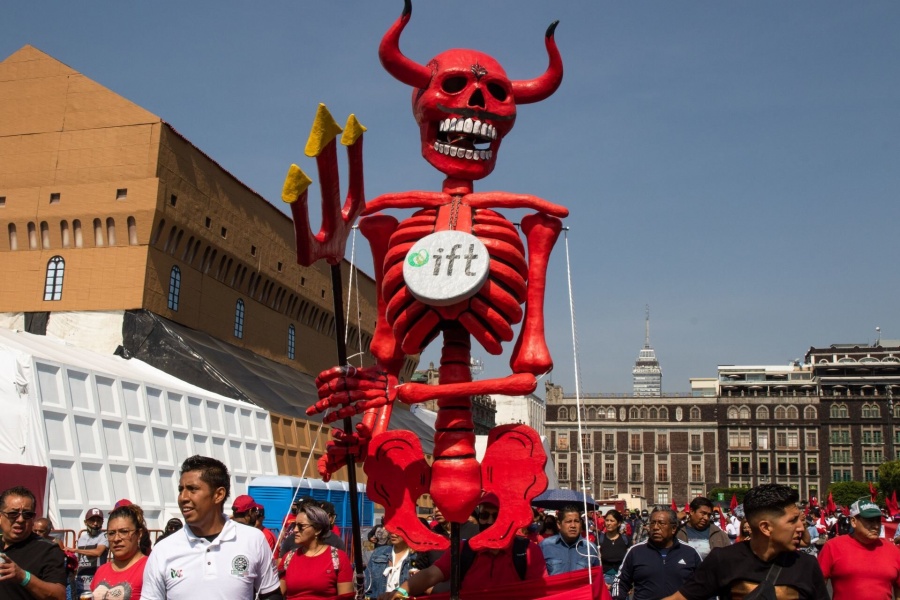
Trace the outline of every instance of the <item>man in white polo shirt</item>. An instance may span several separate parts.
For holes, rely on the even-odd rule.
[[[271,557],[271,552],[263,534],[259,530],[228,519],[222,510],[230,492],[230,477],[226,466],[215,458],[192,456],[183,462],[180,476],[178,501],[186,526],[181,530],[159,542],[154,548],[145,567],[142,594],[142,600],[177,600],[202,598],[206,600],[253,600],[258,592],[260,600],[282,600],[279,582]]]

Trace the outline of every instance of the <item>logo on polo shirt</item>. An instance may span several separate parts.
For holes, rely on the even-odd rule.
[[[243,555],[238,555],[233,558],[231,565],[232,568],[231,573],[232,575],[241,576],[241,577],[245,576],[249,568],[249,558]]]
[[[179,579],[183,577],[183,573],[181,569],[170,569],[170,573],[169,574],[171,579]]]

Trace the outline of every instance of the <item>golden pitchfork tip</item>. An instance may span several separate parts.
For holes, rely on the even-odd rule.
[[[294,223],[298,263],[308,267],[324,257],[331,265],[339,264],[343,257],[350,231],[356,220],[365,207],[362,158],[362,138],[366,129],[352,113],[342,130],[324,104],[319,104],[305,148],[305,155],[315,158],[320,181],[322,208],[322,224],[318,234],[313,234],[310,225],[308,209],[308,189],[313,180],[295,163],[290,166],[282,189],[282,200],[290,204]],[[349,184],[346,198],[342,206],[340,196],[340,181],[337,166],[336,138],[341,134],[341,144],[347,147],[349,170]]]

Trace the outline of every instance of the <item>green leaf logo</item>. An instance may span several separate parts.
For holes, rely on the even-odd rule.
[[[417,252],[409,254],[407,258],[408,264],[414,267],[421,267],[427,264],[430,257],[428,252],[426,249],[422,249]]]

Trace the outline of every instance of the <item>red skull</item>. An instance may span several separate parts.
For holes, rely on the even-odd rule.
[[[421,150],[423,157],[434,167],[448,176],[471,181],[484,178],[493,171],[499,147],[503,137],[512,129],[516,116],[516,103],[538,102],[551,95],[560,85],[562,77],[562,63],[553,37],[556,21],[547,29],[546,46],[551,61],[547,71],[539,78],[526,81],[510,81],[501,65],[493,57],[474,50],[456,49],[442,52],[424,67],[408,59],[399,51],[399,38],[411,15],[411,1],[406,0],[404,12],[382,39],[378,54],[386,70],[399,80],[415,88],[412,99],[414,116],[420,128]]]

